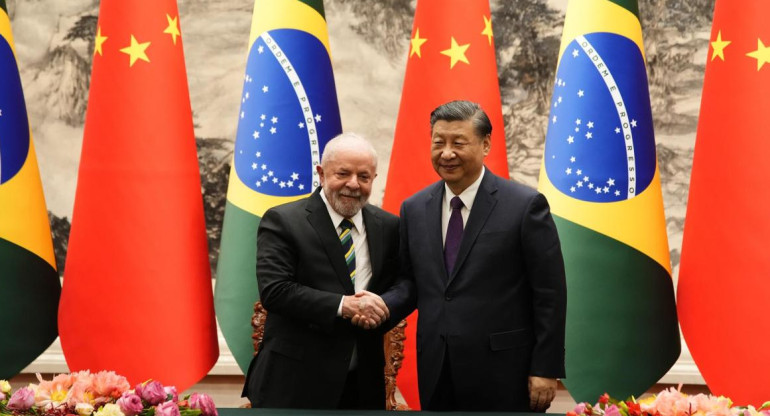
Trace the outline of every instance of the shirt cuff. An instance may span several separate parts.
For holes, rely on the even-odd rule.
[[[342,317],[342,311],[344,296],[342,296],[340,301],[337,312],[337,317]]]

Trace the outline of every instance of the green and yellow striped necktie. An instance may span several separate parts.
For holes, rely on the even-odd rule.
[[[353,224],[349,219],[345,219],[339,224],[342,231],[339,236],[345,255],[345,259],[351,280],[355,288],[356,263],[355,265],[355,250],[351,233],[351,231]]]

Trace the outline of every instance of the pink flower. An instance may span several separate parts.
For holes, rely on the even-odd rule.
[[[584,413],[586,409],[586,403],[582,402],[580,404],[579,402],[573,410],[576,414],[580,415],[584,414]]]
[[[684,394],[673,388],[669,388],[658,394],[652,406],[652,408],[663,416],[685,416],[690,410],[690,403],[686,394]],[[641,410],[645,410],[645,406],[643,405]]]
[[[51,381],[47,381],[43,379],[41,375],[38,372],[37,377],[39,382],[38,387],[38,393],[44,392],[50,394],[59,391],[68,391],[74,383],[77,378],[73,376],[68,374],[60,374],[54,377]]]
[[[202,412],[202,416],[217,416],[218,414],[214,403],[212,398],[205,394],[197,393],[193,393],[189,399],[189,404],[191,409],[200,409]]]
[[[130,385],[125,377],[118,375],[113,371],[101,371],[93,375],[92,384],[92,388],[95,395],[99,397],[116,399],[122,396],[122,394],[130,389]]]
[[[143,409],[143,405],[140,397],[133,393],[124,393],[122,397],[116,401],[119,406],[122,412],[127,416],[133,416],[139,414]]]
[[[172,401],[177,402],[178,400],[178,395],[177,390],[175,386],[165,386],[164,389],[165,394],[166,393],[168,399],[169,394],[170,396]]]
[[[136,394],[151,405],[156,405],[166,401],[167,395],[161,383],[157,381],[148,381],[138,384],[135,388]]]
[[[50,381],[45,381],[39,373],[36,375],[39,383],[35,391],[35,405],[41,407],[47,407],[45,406],[55,407],[66,401],[69,390],[75,381],[75,377],[68,374],[60,374],[56,376]]]
[[[30,409],[33,405],[35,401],[35,395],[33,390],[29,387],[25,387],[18,390],[12,395],[7,404],[7,408],[13,410],[26,410]]]
[[[79,403],[96,404],[92,386],[93,376],[88,370],[72,373],[71,376],[73,377],[74,381],[67,395],[67,401],[68,405],[74,408]]]
[[[158,405],[155,410],[155,416],[180,416],[180,412],[179,408],[175,402],[168,401]]]
[[[621,414],[618,408],[615,404],[613,404],[608,406],[605,410],[605,416],[621,416]]]
[[[693,396],[688,396],[687,404],[688,408],[688,412],[693,414],[698,413],[707,413],[711,416],[717,416],[715,415],[711,415],[712,411],[717,411],[719,406],[718,400],[715,397],[701,393]],[[729,405],[727,409],[727,414],[730,414]],[[723,416],[727,416],[724,413]]]
[[[0,393],[0,401],[5,400],[6,398],[6,397],[5,393],[1,392]]]

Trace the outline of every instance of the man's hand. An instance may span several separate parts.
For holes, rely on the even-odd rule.
[[[546,410],[554,399],[557,386],[557,379],[539,377],[530,375],[528,384],[530,400],[530,407],[533,411],[542,412]]]
[[[343,296],[342,318],[351,319],[353,324],[361,327],[365,329],[372,329],[377,327],[389,317],[389,311],[383,300],[377,295],[368,291],[363,291],[351,296]]]

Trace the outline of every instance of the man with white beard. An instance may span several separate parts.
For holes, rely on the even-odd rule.
[[[385,409],[383,330],[373,330],[389,317],[388,309],[378,295],[393,284],[398,269],[398,218],[367,203],[376,176],[377,156],[372,144],[355,134],[345,133],[327,142],[318,170],[321,186],[307,198],[272,208],[265,213],[258,228],[257,278],[262,304],[268,312],[262,344],[248,371],[244,392],[254,407],[278,408]],[[351,324],[349,319],[357,315],[366,317],[363,325],[368,331]]]

